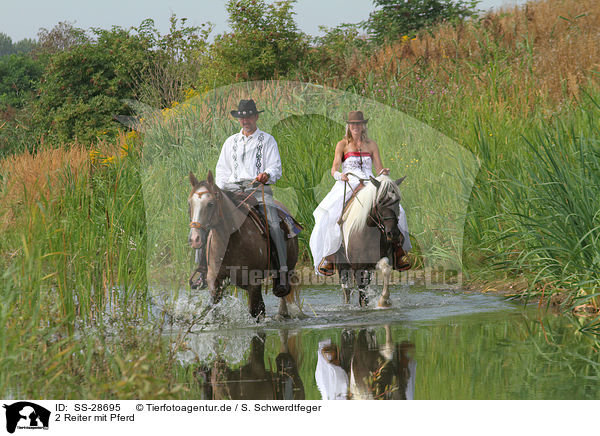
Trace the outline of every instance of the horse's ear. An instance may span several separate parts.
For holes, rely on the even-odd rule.
[[[198,186],[200,184],[199,182],[193,173],[190,170],[189,177],[191,184],[194,188]]]
[[[370,176],[370,179],[372,183],[377,187],[375,188],[379,188],[381,183],[381,182],[376,179],[372,176]]]
[[[395,181],[396,185],[399,186],[406,178],[406,176],[400,178]]]
[[[207,179],[206,179],[207,181],[210,186],[214,185],[214,178],[211,170],[208,171]]]

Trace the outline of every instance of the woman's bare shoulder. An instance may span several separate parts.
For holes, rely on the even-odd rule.
[[[370,138],[367,142],[367,147],[366,147],[369,152],[372,153],[376,151],[378,151],[378,146],[376,142],[371,139]]]
[[[338,142],[336,146],[336,150],[343,151],[345,150],[348,144],[347,145],[347,140],[344,138]]]

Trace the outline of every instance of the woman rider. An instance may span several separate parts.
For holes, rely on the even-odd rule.
[[[360,183],[360,179],[369,179],[373,174],[373,166],[377,175],[389,175],[389,167],[384,169],[377,144],[368,138],[366,125],[368,121],[361,111],[351,111],[348,116],[345,137],[337,143],[331,173],[336,182],[332,189],[322,201],[314,212],[315,224],[310,240],[310,245],[316,273],[322,275],[332,275],[334,272],[335,254],[342,245],[342,233],[338,221],[341,215],[343,206]],[[411,249],[405,212],[399,204],[398,227],[404,237],[402,248],[405,253]],[[408,263],[401,262],[394,267],[401,270],[409,268]]]

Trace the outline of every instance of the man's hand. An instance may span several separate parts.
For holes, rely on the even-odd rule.
[[[349,178],[347,174],[343,173],[342,172],[341,179],[343,181],[349,181]]]
[[[269,179],[269,174],[268,174],[265,172],[261,173],[255,178],[255,181],[257,181],[263,184],[266,184]]]

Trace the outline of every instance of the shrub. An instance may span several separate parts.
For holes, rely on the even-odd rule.
[[[210,62],[203,78],[210,86],[221,85],[243,80],[257,80],[282,77],[290,73],[302,59],[308,48],[308,37],[299,31],[293,17],[292,8],[295,0],[288,0],[267,4],[262,0],[228,0],[227,7],[232,32],[216,36],[210,55]]]
[[[129,110],[123,99],[133,98],[132,79],[138,76],[149,67],[153,58],[148,39],[131,33],[121,28],[115,27],[111,30],[94,29],[94,33],[97,37],[97,41],[83,43],[53,55],[50,59],[40,86],[40,97],[35,106],[35,116],[40,133],[62,142],[70,141],[76,138],[85,142],[92,140],[100,133],[116,134],[119,125],[112,120],[115,115],[128,114]]]
[[[478,0],[373,0],[374,5],[381,8],[370,14],[369,18],[364,24],[373,40],[378,43],[400,39],[403,35],[410,35],[421,29],[443,21],[462,19],[475,15]]]
[[[155,27],[154,21],[150,19],[144,20],[136,30],[138,34],[148,39],[153,46],[154,60],[149,70],[143,72],[143,76],[137,77],[134,84],[137,99],[153,107],[170,107],[173,103],[183,100],[187,91],[199,82],[201,70],[204,66],[209,45],[208,37],[212,30],[212,24],[204,23],[199,26],[186,26],[186,18],[178,19],[174,14],[170,18],[171,27],[168,34],[162,36]]]
[[[24,106],[26,101],[31,99],[31,94],[37,89],[43,70],[41,62],[27,55],[16,54],[0,58],[0,111],[6,110],[9,106],[15,108],[20,108]]]

